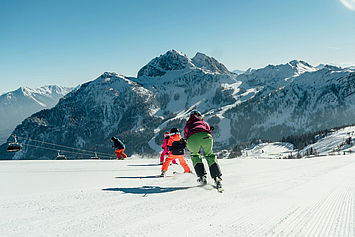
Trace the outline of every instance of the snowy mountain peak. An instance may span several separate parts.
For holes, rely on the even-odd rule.
[[[116,91],[115,93],[122,92],[131,90],[132,85],[133,86],[137,86],[137,83],[122,75],[112,72],[104,72],[103,74],[98,77],[94,80],[81,85],[77,90],[81,90],[85,91],[84,94],[86,93],[90,93],[101,90],[101,89],[105,90]]]
[[[49,85],[38,88],[21,87],[16,90],[5,93],[0,96],[0,143],[4,142],[14,128],[24,119],[32,114],[41,110],[50,108],[56,105],[60,98],[61,98],[72,90],[72,88],[65,87],[53,85]]]
[[[317,71],[317,68],[312,66],[313,65],[308,64],[308,63],[301,60],[293,60],[288,63],[288,65],[290,65],[292,67],[296,75],[298,75],[302,74],[306,72],[312,72]]]
[[[345,67],[337,65],[329,64],[319,64],[319,65],[315,67],[319,70],[325,69],[324,68],[328,70],[335,71],[339,71],[344,69],[353,70],[355,69],[355,68],[350,66],[351,67]]]
[[[249,68],[242,74],[246,73],[244,74],[249,74],[255,71],[257,69]]]
[[[312,66],[306,62],[301,60],[293,60],[288,63],[289,64],[294,67],[303,66],[304,66],[312,68],[314,66]]]
[[[54,85],[47,85],[37,88],[23,87],[19,87],[17,90],[9,92],[3,94],[2,97],[11,98],[22,96],[33,98],[35,98],[39,96],[47,96],[45,97],[57,96],[61,97],[63,96],[72,90],[72,88],[65,87]]]
[[[8,92],[3,94],[3,95],[7,94],[5,95],[14,95],[21,96],[19,95],[23,96],[26,96],[32,93],[33,89],[32,89],[28,87],[19,87],[19,88],[13,91]]]
[[[184,69],[188,67],[193,67],[193,64],[192,64],[190,59],[184,54],[178,51],[173,49],[160,56],[155,58],[152,60],[146,65],[141,69],[139,71],[137,76],[140,77],[146,76],[149,77],[154,77],[163,76],[166,72],[174,70],[180,70]]]
[[[338,71],[342,70],[342,68],[337,66],[331,65],[326,65],[322,68],[325,68],[332,71]]]
[[[105,72],[101,75],[95,80],[93,81],[100,81],[114,77],[120,77],[117,73],[111,72]]]
[[[210,71],[210,72],[226,74],[230,73],[228,69],[221,63],[212,57],[210,57],[202,53],[198,52],[191,60],[194,65],[202,69]]]
[[[259,69],[248,69],[245,73],[238,76],[238,80],[246,83],[245,86],[253,87],[257,86],[261,87],[268,86],[274,89],[282,87],[291,82],[298,76],[306,72],[313,72],[318,70],[318,69],[303,61],[293,60],[285,64],[273,65],[269,65],[263,68]]]

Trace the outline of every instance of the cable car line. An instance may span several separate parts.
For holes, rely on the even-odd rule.
[[[43,141],[35,140],[36,139],[31,139],[23,137],[16,136],[18,137],[16,138],[21,138],[21,139],[30,141],[42,143],[55,146],[60,147],[66,148],[74,150],[82,151],[84,152],[95,153],[95,152],[98,154],[96,155],[104,156],[108,156],[112,157],[112,154],[105,153],[88,150],[77,148],[67,146],[63,145],[55,144],[56,143],[51,143]],[[59,149],[55,149],[56,151]]]
[[[87,156],[91,156],[92,154],[77,152],[72,151],[60,150],[52,148],[45,147],[29,144],[24,144],[22,145],[32,147],[44,149],[52,151],[56,151],[57,152],[59,151],[69,153],[83,155]],[[110,154],[110,156],[103,155],[100,155],[100,157],[107,158],[113,158]]]

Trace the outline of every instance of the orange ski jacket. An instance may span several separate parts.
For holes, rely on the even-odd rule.
[[[184,154],[184,150],[186,146],[186,141],[181,137],[182,136],[178,133],[173,135],[169,138],[168,145],[168,150],[172,152],[173,155],[182,155]]]

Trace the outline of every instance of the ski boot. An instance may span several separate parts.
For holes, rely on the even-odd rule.
[[[160,177],[165,177],[166,171],[164,169],[161,173]]]
[[[223,192],[224,190],[222,187],[222,182],[221,184],[222,179],[220,177],[216,177],[214,178],[215,182],[216,188],[218,191],[219,192]]]
[[[202,176],[197,179],[197,182],[202,185],[206,185],[207,183],[207,179],[205,175]]]
[[[204,167],[203,163],[197,163],[194,167],[197,177],[198,177],[197,182],[202,185],[206,185],[207,183],[206,173]]]

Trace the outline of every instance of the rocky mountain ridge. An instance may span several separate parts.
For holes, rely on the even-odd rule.
[[[57,144],[72,146],[82,149],[95,150],[112,153],[109,137],[118,136],[127,144],[127,154],[152,154],[159,151],[164,132],[173,127],[182,129],[191,110],[197,109],[205,114],[205,120],[215,127],[214,136],[216,149],[230,148],[241,142],[256,138],[277,139],[290,134],[316,130],[329,126],[337,126],[355,122],[354,89],[354,70],[328,66],[319,69],[304,62],[295,60],[288,63],[274,66],[270,65],[262,69],[250,70],[240,75],[230,72],[218,61],[201,53],[190,59],[184,54],[175,50],[171,50],[153,59],[138,72],[137,77],[127,77],[114,73],[105,73],[93,81],[84,84],[79,88],[65,96],[54,108],[36,113],[22,122],[14,132],[22,137],[40,138],[44,141],[50,140]],[[6,154],[6,158],[25,159],[45,159],[56,155],[47,151],[26,147],[27,141],[23,141],[25,149],[12,157]],[[5,145],[0,150],[0,157],[4,157],[3,152]]]

